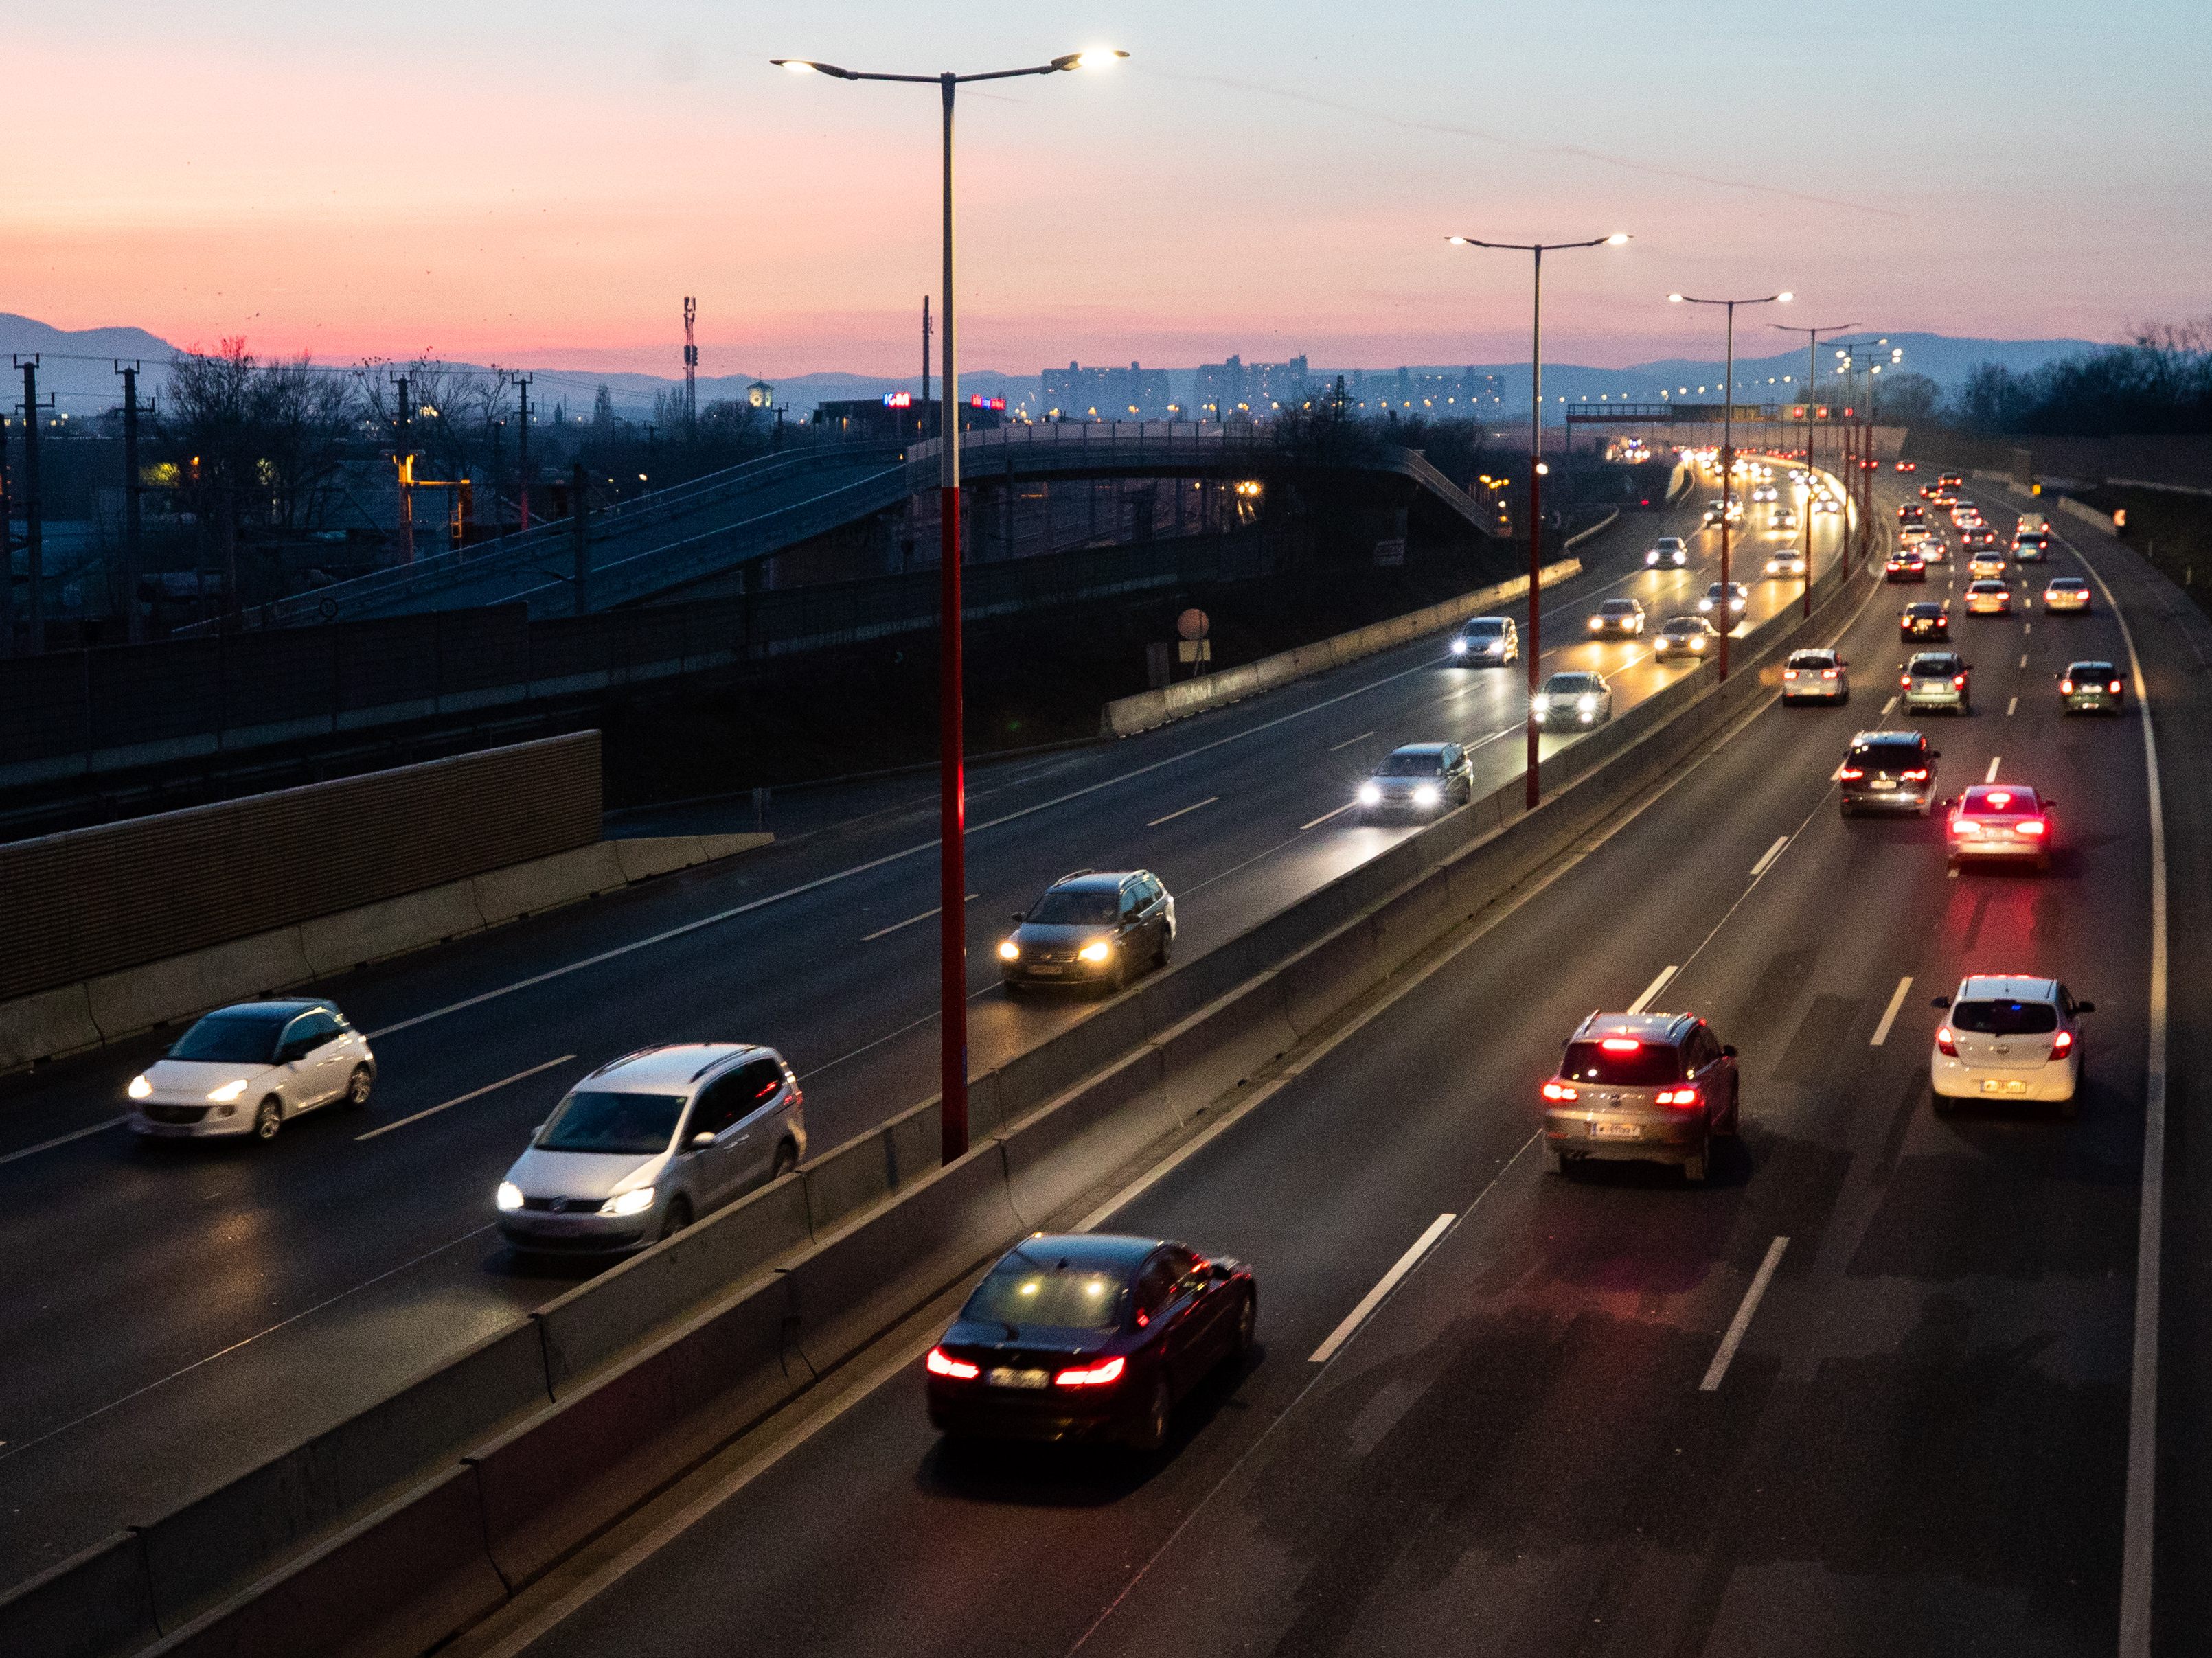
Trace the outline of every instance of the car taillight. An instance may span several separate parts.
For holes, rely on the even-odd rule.
[[[1698,1090],[1695,1086],[1659,1090],[1656,1096],[1656,1103],[1675,1107],[1693,1107],[1700,1102],[1701,1096]]]
[[[1056,1386],[1069,1388],[1079,1388],[1109,1385],[1118,1380],[1126,1370],[1126,1360],[1117,1357],[1088,1367],[1061,1370],[1054,1378]]]
[[[941,1348],[933,1347],[926,1358],[926,1367],[931,1374],[955,1380],[970,1380],[980,1375],[980,1367],[975,1363],[955,1358],[945,1353]]]
[[[2053,1060],[2063,1060],[2069,1055],[2074,1044],[2074,1037],[2071,1032],[2061,1030],[2054,1037],[2050,1057]]]
[[[2014,825],[2016,834],[2031,838],[2042,837],[2047,831],[2047,824],[2045,820],[2038,818],[2022,819]]]
[[[1963,675],[1954,676],[1953,683],[1955,689],[1963,689],[1967,683],[1966,676]]]
[[[1902,689],[1910,689],[1911,683],[1910,676],[1901,676],[1899,683]]]
[[[2063,679],[2061,683],[2062,694],[2070,695],[2075,691],[2075,683],[2070,679]]]
[[[1602,1039],[1600,1045],[1603,1051],[1623,1054],[1634,1053],[1640,1050],[1641,1043],[1638,1039],[1615,1036]]]
[[[2112,682],[2109,687],[2110,693],[2116,695],[2120,694],[2122,690],[2122,683],[2116,680]]]
[[[1980,834],[1980,825],[1972,820],[1962,817],[1957,817],[1953,820],[1951,832],[1956,836],[1972,836]]]
[[[1783,676],[1785,681],[1796,679],[1799,676],[1798,671],[1794,669],[1785,669]]]
[[[1937,1048],[1943,1055],[1958,1058],[1958,1051],[1954,1033],[1948,1026],[1939,1027],[1936,1038]]]
[[[1903,780],[1927,780],[1930,774],[1929,769],[1925,768],[1906,769],[1901,774]]]
[[[1863,778],[1865,774],[1863,768],[1846,766],[1839,770],[1839,778],[1845,780],[1855,780]]]
[[[1573,1086],[1554,1080],[1547,1082],[1542,1088],[1542,1096],[1546,1100],[1571,1102],[1578,1098],[1578,1092]]]

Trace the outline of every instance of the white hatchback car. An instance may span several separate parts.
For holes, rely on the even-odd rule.
[[[2094,1003],[2075,1000],[2063,984],[2052,979],[2008,975],[1967,976],[1953,996],[1935,998],[1933,1005],[1948,1012],[1937,1031],[1931,1055],[1931,1080],[1936,1110],[1947,1113],[1959,1099],[1978,1098],[2056,1102],[2065,1117],[2075,1115],[2084,1060],[2081,1017],[2094,1011]]]
[[[194,1023],[161,1060],[131,1080],[126,1090],[132,1103],[130,1127],[143,1137],[185,1139],[252,1134],[264,1141],[275,1138],[285,1122],[309,1108],[338,1101],[356,1108],[368,1103],[376,1066],[368,1042],[331,1003],[316,999],[242,1003],[211,1012]]]
[[[1686,542],[1680,537],[1668,536],[1658,537],[1644,556],[1647,568],[1685,568],[1688,561],[1688,550]]]
[[[638,1248],[680,1231],[695,1218],[796,1169],[807,1146],[802,1095],[792,1070],[775,1050],[747,1044],[716,1042],[651,1047],[599,1067],[575,1084],[508,1171],[495,1193],[496,1225],[509,1244],[523,1253],[614,1253]]]

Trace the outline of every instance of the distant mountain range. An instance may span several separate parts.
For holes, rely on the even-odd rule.
[[[158,367],[175,349],[154,334],[131,326],[65,331],[21,316],[0,313],[0,355],[40,354],[40,392],[55,396],[57,410],[82,419],[113,406],[121,394],[114,361],[142,361],[149,371],[142,385],[149,394],[160,386]],[[1665,359],[1616,369],[1562,362],[1545,366],[1546,401],[1656,400],[1662,389],[1673,398],[1718,400],[1722,365],[1717,360]],[[2094,349],[2095,343],[2077,339],[1996,340],[1907,332],[1886,337],[1905,353],[1899,371],[1923,374],[1949,389],[1985,362],[2025,373],[2051,361]],[[635,419],[650,413],[654,395],[678,385],[678,376],[535,369],[537,400],[548,410],[564,403],[570,413],[587,413],[598,385],[606,385],[618,412]],[[921,391],[920,378],[820,371],[775,381],[775,401],[799,416],[821,402]],[[1529,367],[1523,363],[1408,365],[1407,374],[1462,377],[1471,369],[1484,384],[1486,412],[1503,417],[1528,410]],[[1806,359],[1799,349],[1739,360],[1735,367],[1739,398],[1747,401],[1787,401],[1802,381]],[[962,373],[964,396],[1004,397],[1011,407],[1037,393],[1038,376],[985,369]],[[1316,365],[1310,376],[1320,384],[1363,373],[1370,401],[1393,397],[1398,367],[1337,368]],[[698,386],[701,403],[745,398],[750,375],[701,377]],[[1175,398],[1189,404],[1195,368],[1169,369]],[[12,409],[21,403],[20,377],[11,376],[0,403]],[[1824,374],[1834,360],[1826,343],[1820,351]]]

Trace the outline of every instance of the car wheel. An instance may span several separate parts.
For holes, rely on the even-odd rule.
[[[678,1195],[672,1200],[666,1212],[659,1235],[659,1239],[665,1240],[673,1236],[690,1224],[692,1218],[692,1209],[687,1198]]]
[[[1002,981],[1003,991],[1009,999],[1018,998],[1024,993],[1026,987],[1018,981],[1008,980]]]
[[[1135,1449],[1146,1453],[1155,1453],[1164,1448],[1171,1423],[1172,1399],[1164,1376],[1156,1377],[1143,1417],[1131,1434],[1131,1442]]]
[[[1698,1153],[1684,1159],[1681,1167],[1686,1182],[1692,1185],[1702,1185],[1706,1182],[1708,1172],[1708,1159],[1711,1149],[1709,1145]]]
[[[2058,1114],[2063,1120],[2070,1121],[2075,1120],[2079,1114],[2078,1095],[2070,1095],[2058,1103]]]
[[[1923,799],[1918,804],[1917,815],[1923,819],[1929,817],[1932,812],[1932,799]]]
[[[786,1140],[779,1144],[773,1161],[769,1176],[771,1181],[795,1171],[799,1158],[797,1148],[792,1142]]]
[[[373,1073],[367,1065],[354,1067],[343,1100],[347,1108],[354,1109],[364,1108],[368,1104],[373,1086]]]
[[[1955,1102],[1950,1097],[1931,1089],[1932,1109],[1937,1116],[1949,1116],[1955,1108]]]
[[[2046,875],[2051,872],[2053,860],[2048,853],[2039,855],[2035,866],[2038,873]]]
[[[1841,817],[1847,819],[1855,816],[1853,804],[1846,799],[1839,802],[1839,811]]]
[[[1170,964],[1172,943],[1172,933],[1166,929],[1163,929],[1158,945],[1154,957],[1154,963],[1157,968],[1164,969]]]
[[[1125,989],[1127,982],[1127,966],[1126,955],[1117,950],[1113,968],[1106,981],[1108,995],[1115,994]]]
[[[1563,1151],[1553,1149],[1547,1152],[1550,1170],[1553,1175],[1564,1178],[1568,1176],[1570,1172],[1570,1160]]]
[[[1850,691],[1847,687],[1843,692],[1839,699],[1840,705],[1848,706],[1850,700]]]
[[[275,1096],[264,1098],[258,1108],[252,1130],[258,1139],[266,1142],[276,1137],[283,1127],[283,1116],[281,1102]]]
[[[1249,1354],[1255,1342],[1256,1329],[1256,1293],[1247,1292],[1239,1309],[1232,1339],[1231,1356],[1240,1360]]]

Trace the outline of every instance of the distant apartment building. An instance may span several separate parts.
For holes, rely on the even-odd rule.
[[[1191,403],[1194,413],[1208,417],[1223,417],[1240,412],[1262,416],[1277,407],[1297,407],[1316,393],[1307,356],[1302,354],[1282,363],[1247,363],[1233,354],[1223,363],[1202,364],[1195,370]]]
[[[1164,418],[1170,414],[1173,398],[1169,373],[1163,369],[1146,370],[1133,361],[1126,369],[1117,367],[1084,367],[1072,361],[1065,370],[1046,369],[1040,376],[1041,404],[1047,416],[1073,420]]]
[[[1394,372],[1354,372],[1349,392],[1355,408],[1371,414],[1395,414],[1403,418],[1414,416],[1449,416],[1498,406],[1502,388],[1495,374],[1484,374],[1470,366],[1461,371],[1414,369],[1402,366]]]

